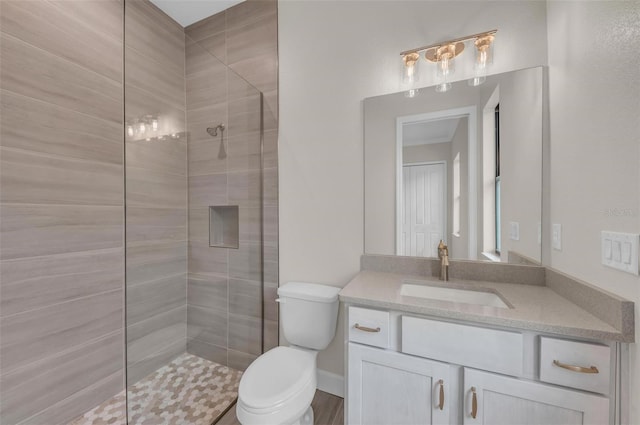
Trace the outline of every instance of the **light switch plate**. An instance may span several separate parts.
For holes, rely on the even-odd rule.
[[[627,272],[639,276],[640,272],[638,265],[639,261],[639,255],[640,235],[631,233],[626,233],[603,231],[601,233],[601,249],[602,263],[606,266]]]
[[[562,249],[562,228],[561,224],[553,224],[552,227],[552,247],[556,250],[561,251]]]
[[[509,235],[510,239],[515,241],[519,241],[519,223],[517,222],[509,222]]]

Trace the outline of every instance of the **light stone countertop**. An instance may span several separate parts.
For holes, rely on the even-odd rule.
[[[452,279],[446,283],[432,277],[386,273],[363,270],[340,291],[340,300],[347,303],[386,309],[402,312],[427,315],[436,318],[450,319],[560,335],[610,341],[627,341],[628,337],[620,331],[564,298],[546,286]],[[400,288],[404,280],[414,283],[423,282],[428,285],[469,289],[473,288],[494,290],[514,308],[501,308],[434,300],[400,295]]]

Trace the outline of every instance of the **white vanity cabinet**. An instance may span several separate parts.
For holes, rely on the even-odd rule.
[[[349,406],[345,421],[349,424],[386,425],[398,424],[409,425],[441,424],[449,424],[449,365],[443,363],[353,343],[349,343],[349,383],[348,394]]]
[[[511,425],[520,424],[543,425],[567,425],[590,424],[596,425],[609,423],[609,399],[605,397],[506,376],[465,368],[464,373],[464,405],[463,424],[468,425],[472,424]]]
[[[350,306],[348,310],[347,391],[345,423],[350,425],[461,424],[505,425],[524,424],[614,424],[619,422],[614,388],[616,380],[611,371],[616,370],[614,345],[568,340],[531,333],[489,328],[472,324],[456,323],[395,312]]]

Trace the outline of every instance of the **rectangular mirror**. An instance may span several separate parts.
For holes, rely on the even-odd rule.
[[[437,257],[437,245],[441,239],[448,245],[450,258],[533,264],[541,263],[543,107],[543,67],[538,67],[489,76],[483,84],[473,87],[462,81],[453,84],[450,91],[438,94],[433,87],[364,99],[365,253],[373,254]]]

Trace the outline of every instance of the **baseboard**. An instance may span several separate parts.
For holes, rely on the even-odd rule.
[[[317,372],[317,389],[344,398],[344,377],[327,371],[318,369]]]

